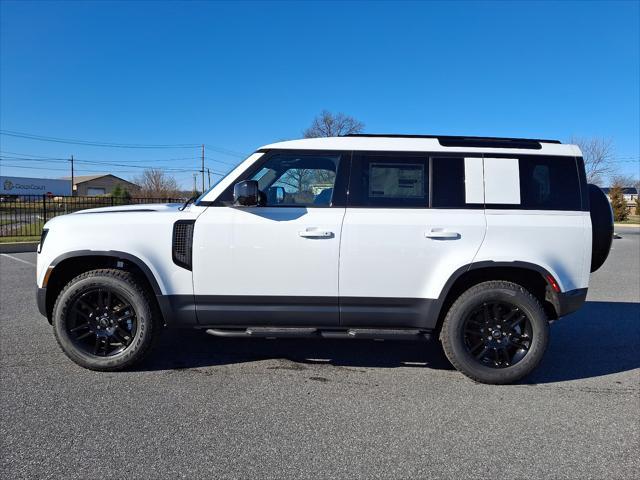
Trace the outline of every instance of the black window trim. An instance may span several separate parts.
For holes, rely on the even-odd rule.
[[[429,180],[430,184],[429,209],[438,210],[485,210],[485,203],[466,203],[462,206],[433,206],[432,198],[433,190],[432,186],[433,158],[459,158],[463,160],[466,158],[484,158],[484,154],[477,152],[429,152],[429,166],[430,176]]]
[[[459,158],[464,160],[464,158],[483,158],[483,154],[478,152],[442,152],[420,151],[402,151],[359,150],[353,151],[352,164],[352,170],[358,156],[411,156],[418,157],[427,161],[426,170],[428,177],[427,182],[428,188],[427,203],[423,206],[384,206],[370,205],[366,206],[358,205],[351,205],[347,197],[347,208],[362,209],[404,209],[423,210],[427,209],[440,210],[485,210],[485,205],[481,203],[466,204],[462,206],[446,207],[442,206],[436,207],[432,207],[432,196],[433,188],[432,179],[433,165],[432,158]],[[352,180],[350,177],[349,186],[349,195],[351,195],[352,187]]]
[[[223,207],[235,207],[227,200],[223,198],[233,197],[233,190],[236,183],[249,179],[255,175],[264,165],[267,161],[277,155],[283,154],[288,155],[299,155],[316,156],[321,155],[332,156],[340,156],[340,160],[338,166],[331,201],[329,205],[301,205],[297,206],[289,205],[272,205],[255,208],[292,208],[296,209],[305,208],[321,209],[326,208],[346,208],[346,203],[347,191],[351,168],[352,152],[348,150],[323,150],[289,149],[262,149],[257,152],[265,153],[260,159],[246,170],[212,202],[207,202],[206,206]]]
[[[521,204],[489,204],[485,203],[485,210],[516,210],[529,211],[552,212],[578,212],[589,211],[588,200],[585,203],[583,191],[586,191],[586,182],[582,180],[578,161],[581,157],[568,156],[564,155],[534,154],[520,154],[498,153],[484,153],[482,158],[489,158],[522,159],[557,158],[565,158],[573,160],[577,172],[577,176],[579,184],[579,199],[580,207],[572,209],[542,208],[532,208]]]
[[[429,167],[430,161],[428,152],[420,151],[395,151],[367,150],[358,150],[352,152],[352,163],[346,207],[353,209],[401,209],[405,210],[410,209],[429,209],[430,193],[427,191],[427,202],[425,206],[407,206],[397,205],[391,206],[369,205],[350,205],[350,197],[352,194],[355,179],[352,175],[355,164],[361,157],[370,156],[380,156],[393,157],[398,156],[418,158],[426,162],[425,174],[429,175]],[[426,187],[430,189],[430,180],[427,178]]]
[[[589,211],[587,183],[583,167],[581,171],[582,157],[560,155],[466,152],[450,152],[378,150],[331,150],[283,149],[261,149],[257,151],[266,154],[244,172],[213,201],[199,203],[203,206],[219,206],[232,207],[219,199],[233,194],[233,188],[236,182],[248,179],[261,169],[265,162],[276,154],[319,155],[340,155],[341,159],[338,168],[331,205],[321,206],[279,206],[275,205],[261,208],[337,208],[380,209],[423,209],[446,210],[531,210],[563,212],[567,211],[572,212]],[[506,158],[510,159],[550,157],[555,158],[573,158],[577,170],[580,192],[580,209],[536,209],[527,207],[521,204],[492,204],[480,203],[451,207],[442,206],[434,207],[432,202],[433,188],[433,158]],[[397,155],[423,157],[427,157],[428,187],[427,206],[358,206],[350,205],[349,198],[351,194],[354,179],[352,175],[356,156],[371,155],[385,156]]]

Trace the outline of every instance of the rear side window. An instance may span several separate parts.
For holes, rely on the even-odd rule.
[[[465,171],[464,158],[458,157],[433,157],[431,160],[431,204],[433,208],[463,208],[467,206],[465,198]]]
[[[382,208],[387,207],[422,208],[428,208],[428,159],[426,155],[395,153],[388,154],[363,154],[355,155],[354,159],[349,196],[349,206],[374,207]]]
[[[581,204],[580,181],[575,159],[571,157],[558,157],[532,156],[530,157],[520,157],[519,162],[520,182],[521,204],[522,208],[534,210],[581,210]]]

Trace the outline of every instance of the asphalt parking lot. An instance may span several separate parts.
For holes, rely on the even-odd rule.
[[[638,478],[640,442],[640,228],[616,228],[621,235],[603,269],[593,275],[587,306],[552,326],[551,345],[539,369],[519,385],[498,387],[475,384],[452,369],[435,343],[347,341],[217,339],[195,331],[167,334],[149,359],[133,372],[95,373],[76,366],[60,352],[47,321],[37,312],[34,296],[35,253],[0,255],[0,477],[5,478],[200,478],[204,477],[269,478],[305,477],[324,478],[536,478]]]

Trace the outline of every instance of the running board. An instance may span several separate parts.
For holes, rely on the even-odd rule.
[[[417,329],[360,328],[344,329],[326,329],[295,327],[251,327],[247,328],[217,328],[207,329],[205,332],[211,335],[220,337],[289,338],[318,338],[341,339],[407,340],[430,339],[432,334],[429,331]]]

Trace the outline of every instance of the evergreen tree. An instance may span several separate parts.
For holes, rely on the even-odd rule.
[[[628,217],[628,213],[626,201],[624,198],[624,194],[621,186],[616,184],[610,189],[609,194],[611,204],[614,216],[614,221],[618,222],[626,220]]]
[[[114,188],[111,194],[114,200],[114,204],[119,204],[117,205],[125,204],[129,203],[131,196],[129,192],[119,184]]]

